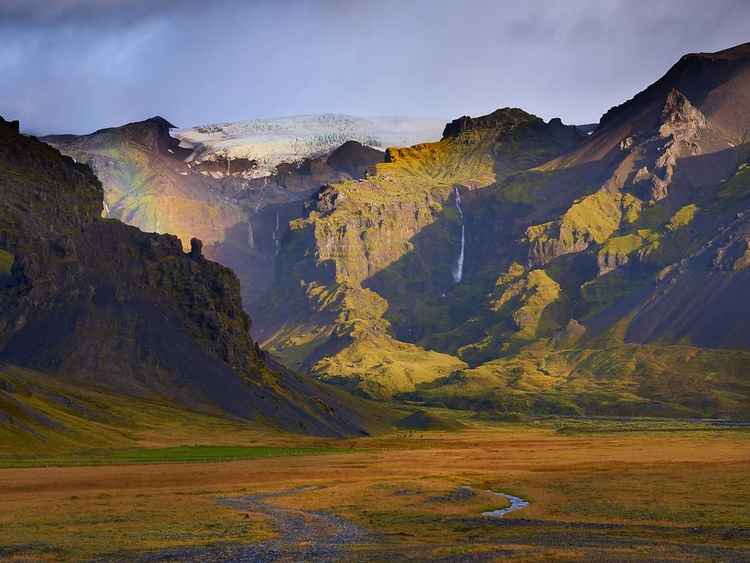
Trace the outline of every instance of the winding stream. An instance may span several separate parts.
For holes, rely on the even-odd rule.
[[[511,513],[527,507],[530,503],[522,498],[507,494],[488,490],[484,491],[493,494],[493,495],[503,497],[511,503],[510,506],[504,508],[491,511],[487,511],[482,513],[483,516],[499,518]]]

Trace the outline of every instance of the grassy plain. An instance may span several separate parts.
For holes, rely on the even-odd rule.
[[[750,430],[687,422],[555,419],[508,424],[478,419],[464,412],[432,411],[434,416],[455,419],[462,429],[449,431],[406,430],[369,438],[327,441],[294,438],[253,430],[253,440],[276,445],[276,449],[163,447],[133,455],[133,450],[112,450],[108,462],[119,465],[0,469],[0,559],[85,559],[101,555],[131,559],[146,551],[180,548],[194,558],[212,547],[284,540],[285,548],[311,539],[289,537],[277,514],[261,509],[244,512],[219,503],[222,498],[288,491],[263,502],[298,518],[318,538],[328,532],[314,529],[320,514],[332,514],[363,531],[363,535],[344,547],[344,560],[428,559],[601,560],[750,560]],[[500,519],[482,517],[481,512],[503,506],[507,502],[485,491],[508,492],[530,501],[529,507]],[[263,452],[261,457],[215,463],[208,459],[219,454],[240,456]],[[205,445],[216,436],[193,433],[190,444]],[[168,461],[201,461],[205,463],[157,463]]]

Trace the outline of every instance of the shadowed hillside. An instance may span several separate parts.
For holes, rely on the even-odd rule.
[[[3,196],[0,205],[0,254],[4,257],[0,291],[0,361],[60,375],[80,384],[131,395],[158,398],[189,407],[223,413],[295,431],[338,435],[364,433],[364,421],[349,404],[351,400],[283,369],[271,370],[250,337],[250,320],[241,307],[239,282],[231,270],[203,258],[200,241],[194,238],[187,254],[176,236],[148,234],[112,219],[102,219],[102,187],[87,165],[77,163],[36,139],[19,135],[17,122],[0,121],[0,186]]]

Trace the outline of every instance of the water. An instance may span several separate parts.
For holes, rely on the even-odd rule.
[[[529,506],[529,502],[521,498],[508,494],[491,491],[487,491],[497,496],[501,496],[507,499],[512,504],[508,507],[491,511],[483,512],[481,515],[491,517],[502,517],[507,514],[524,508]]]
[[[277,210],[275,219],[275,228],[273,234],[273,239],[274,255],[278,255],[280,250],[280,226],[279,211]]]
[[[250,219],[248,216],[248,245],[251,249],[255,249],[254,233],[252,224]]]
[[[465,225],[464,216],[462,208],[461,197],[458,187],[454,187],[455,201],[456,210],[461,220],[461,236],[460,251],[458,256],[456,265],[453,271],[453,278],[455,283],[461,283],[463,276],[465,245]]]

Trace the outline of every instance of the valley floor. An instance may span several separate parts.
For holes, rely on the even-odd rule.
[[[750,560],[750,430],[675,422],[540,421],[536,423],[491,423],[462,415],[463,431],[409,431],[376,437],[313,444],[321,450],[299,451],[293,455],[201,463],[136,463],[125,465],[0,468],[0,558],[12,560],[353,560],[598,560],[701,561]],[[507,500],[488,491],[507,493],[529,501],[529,505],[497,519],[482,514],[508,505]]]

